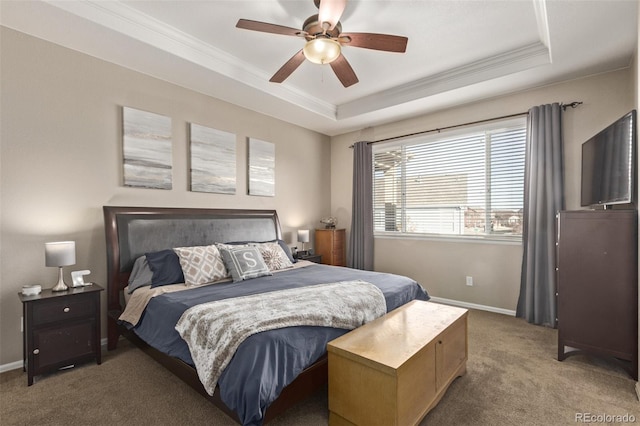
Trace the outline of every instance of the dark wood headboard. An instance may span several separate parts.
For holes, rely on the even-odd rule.
[[[103,206],[107,251],[107,264],[108,333],[109,349],[114,349],[119,335],[116,320],[123,308],[121,299],[123,289],[127,286],[130,273],[136,258],[148,252],[180,247],[207,245],[217,242],[246,241],[265,241],[283,238],[276,210],[206,209],[190,208],[134,207]]]

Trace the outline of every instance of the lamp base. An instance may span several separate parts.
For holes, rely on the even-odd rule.
[[[62,267],[59,267],[59,274],[58,281],[54,287],[51,290],[55,292],[61,291],[65,291],[69,288],[68,287],[64,281],[63,276],[63,272]]]

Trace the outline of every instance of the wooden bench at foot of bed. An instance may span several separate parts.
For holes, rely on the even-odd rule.
[[[451,383],[466,372],[467,348],[467,310],[429,302],[413,301],[373,321],[334,340],[328,344],[330,425],[417,425],[440,400]]]

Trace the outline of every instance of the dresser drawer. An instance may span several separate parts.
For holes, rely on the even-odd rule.
[[[341,248],[334,251],[333,254],[332,260],[332,264],[336,266],[344,266],[345,264],[345,253],[343,248]]]
[[[85,295],[79,295],[72,297],[68,297],[54,298],[41,301],[33,305],[33,325],[35,326],[58,321],[62,321],[90,316],[94,314],[95,310],[94,301],[90,294]]]
[[[344,248],[344,238],[342,234],[337,234],[333,240],[333,244],[332,246],[334,250],[340,250]]]

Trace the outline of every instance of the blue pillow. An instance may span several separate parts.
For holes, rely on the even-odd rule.
[[[144,255],[137,258],[132,269],[128,283],[128,292],[129,294],[133,293],[136,289],[145,286],[150,286],[152,281],[153,274],[149,266],[146,257]]]
[[[172,249],[168,249],[155,252],[146,253],[147,262],[152,272],[151,288],[172,284],[185,282],[183,273],[178,256]]]

